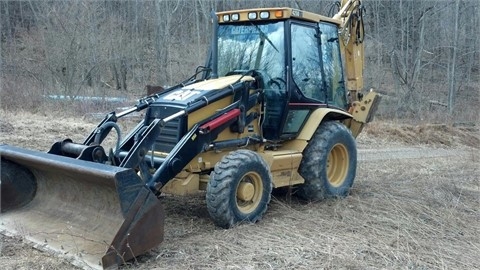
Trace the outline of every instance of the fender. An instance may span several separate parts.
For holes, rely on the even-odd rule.
[[[304,125],[302,129],[296,139],[288,141],[283,143],[279,150],[294,150],[300,153],[304,150],[307,145],[309,140],[311,139],[318,127],[323,121],[334,120],[348,120],[352,119],[352,115],[344,111],[336,109],[330,108],[318,108],[310,114],[309,118]]]
[[[318,108],[312,113],[299,134],[296,140],[301,140],[308,141],[310,140],[320,124],[326,119],[331,120],[340,120],[351,119],[353,116],[347,112],[336,109],[330,108]]]

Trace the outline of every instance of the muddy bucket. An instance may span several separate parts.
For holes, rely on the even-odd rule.
[[[163,241],[164,209],[156,197],[143,183],[134,170],[85,161],[6,145],[1,145],[0,149],[1,163],[1,215],[0,229],[16,235],[20,235],[37,244],[73,259],[78,264],[87,265],[94,268],[111,268],[124,263],[156,246]]]

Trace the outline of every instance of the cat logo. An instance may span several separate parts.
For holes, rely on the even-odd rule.
[[[303,17],[303,12],[299,10],[293,9],[292,12],[292,16],[299,17]]]
[[[179,89],[181,90],[175,91],[162,99],[172,101],[177,100],[186,100],[201,93],[202,92],[197,90],[183,89]]]

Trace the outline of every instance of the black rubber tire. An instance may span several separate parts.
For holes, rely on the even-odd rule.
[[[235,225],[243,222],[252,223],[259,221],[263,216],[266,211],[271,198],[272,184],[272,177],[268,165],[260,155],[255,152],[248,150],[237,150],[225,155],[215,166],[210,176],[206,191],[206,202],[208,211],[212,219],[217,226],[224,228],[229,228]]]
[[[326,198],[341,197],[347,196],[353,184],[356,175],[357,157],[357,152],[356,143],[349,129],[344,125],[338,122],[332,121],[328,121],[322,123],[318,128],[306,147],[303,152],[303,158],[299,168],[300,175],[305,179],[305,183],[299,186],[296,194],[303,199],[310,201],[318,201]]]

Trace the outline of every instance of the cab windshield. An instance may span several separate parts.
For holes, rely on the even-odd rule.
[[[271,78],[284,78],[285,74],[284,70],[285,64],[284,41],[284,22],[274,22],[272,23],[258,24],[248,23],[241,25],[220,25],[218,32],[218,76],[224,76],[228,74],[245,72],[251,70],[258,70],[264,72]]]

